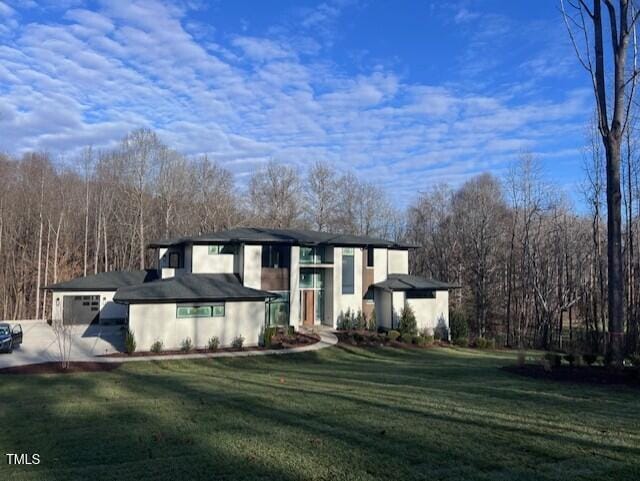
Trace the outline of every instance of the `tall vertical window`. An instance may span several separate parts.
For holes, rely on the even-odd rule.
[[[342,254],[342,294],[354,294],[355,290],[354,285],[354,248],[344,248]]]
[[[267,268],[288,268],[290,263],[289,258],[289,246],[269,245],[264,245],[262,248],[262,267]]]
[[[367,250],[367,267],[374,267],[374,248],[372,247],[368,247]]]

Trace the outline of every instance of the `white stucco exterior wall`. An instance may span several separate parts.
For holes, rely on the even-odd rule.
[[[378,326],[390,329],[391,327],[391,292],[378,288],[376,288],[374,292],[375,300],[375,305],[376,321]]]
[[[194,245],[192,248],[192,272],[195,273],[220,274],[234,274],[234,254],[208,254],[209,245]]]
[[[449,326],[448,291],[436,291],[436,299],[407,299],[406,303],[411,306],[415,314],[417,323],[418,329],[428,329],[432,331],[437,327],[441,319],[448,330]]]
[[[340,314],[346,312],[348,308],[354,313],[362,309],[362,272],[363,252],[362,248],[354,248],[354,294],[342,294],[342,260],[344,247],[334,247],[334,267],[333,300],[333,325],[337,327],[337,319]]]
[[[405,305],[405,291],[393,291],[392,294],[393,316],[392,328],[397,329],[399,325],[399,320],[403,309]]]
[[[258,245],[244,245],[244,254],[243,281],[245,286],[256,289],[261,289],[261,275],[262,253],[262,246]]]
[[[385,248],[374,248],[374,277],[373,282],[376,283],[381,282],[387,279],[388,271],[388,250]]]
[[[159,340],[163,342],[164,350],[180,349],[182,341],[187,337],[191,338],[195,347],[206,347],[208,340],[212,337],[217,336],[222,346],[230,346],[234,338],[241,334],[244,338],[244,346],[257,346],[265,323],[265,303],[261,301],[242,301],[240,302],[225,302],[225,317],[197,318],[176,318],[176,311],[177,305],[173,303],[153,304],[133,304],[129,306],[129,329],[133,332],[139,351],[148,351],[153,343]]]
[[[112,302],[116,291],[58,291],[52,293],[52,320],[58,321],[63,319],[63,312],[64,296],[100,296],[100,305],[99,318],[101,323],[117,321],[126,319],[127,314],[127,310],[126,306]]]
[[[300,246],[292,246],[290,254],[290,303],[289,307],[290,311],[290,319],[289,324],[297,329],[300,324],[300,275]]]
[[[409,274],[408,250],[403,250],[390,249],[388,252],[388,274]]]

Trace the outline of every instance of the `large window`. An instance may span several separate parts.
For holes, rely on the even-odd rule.
[[[267,268],[289,268],[289,246],[267,245],[262,246],[262,267]]]
[[[355,290],[354,285],[354,248],[344,248],[342,254],[342,294],[354,294]]]
[[[324,286],[324,269],[301,268],[300,273],[300,288],[311,288],[322,289]]]
[[[268,320],[268,326],[280,326],[289,324],[289,291],[285,292],[278,292],[279,297],[275,298],[269,299],[266,304]]]
[[[210,255],[231,254],[235,254],[235,248],[233,245],[223,244],[212,244],[208,246],[208,254]]]
[[[324,247],[316,247],[300,246],[300,264],[322,264],[326,262],[325,249]]]
[[[225,313],[225,307],[224,303],[216,303],[216,304],[200,306],[177,306],[176,311],[176,318],[216,317],[224,317]]]

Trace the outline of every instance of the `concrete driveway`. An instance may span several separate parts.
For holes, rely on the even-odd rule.
[[[23,344],[10,354],[0,354],[0,368],[6,367],[55,361],[60,361],[60,355],[57,340],[52,328],[46,323],[42,321],[7,321],[12,325],[17,323],[21,324],[23,331]],[[123,347],[123,332],[121,326],[102,326],[98,325],[84,326],[79,325],[72,328],[72,346],[70,360],[75,361],[86,361],[93,360],[94,356],[121,351]]]

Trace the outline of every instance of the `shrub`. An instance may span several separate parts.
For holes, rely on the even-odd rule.
[[[367,325],[367,322],[366,315],[359,309],[353,318],[353,328],[355,329],[362,330],[366,329]]]
[[[406,305],[402,310],[400,319],[399,324],[399,329],[400,333],[404,335],[413,336],[417,334],[417,323],[414,312],[410,305]]]
[[[461,347],[468,347],[469,343],[468,338],[466,337],[460,337],[458,338],[454,338],[453,343],[455,345]]]
[[[245,339],[244,338],[242,335],[238,335],[238,336],[234,338],[231,344],[231,346],[235,349],[242,349],[244,342]]]
[[[433,333],[435,339],[442,341],[449,341],[449,335],[450,333],[446,323],[443,316],[440,316],[436,327]]]
[[[487,339],[487,349],[495,350],[496,346],[496,341],[493,337],[492,339]]]
[[[480,349],[486,349],[488,345],[487,341],[484,337],[480,337],[476,339],[475,343],[475,347],[476,347]]]
[[[355,332],[354,334],[353,332],[353,340],[354,338],[355,342],[360,343],[364,341],[365,340],[364,336],[360,333],[359,332]]]
[[[387,334],[388,339],[391,341],[396,341],[400,336],[400,332],[396,330],[390,330]]]
[[[423,337],[419,335],[416,335],[412,336],[412,341],[411,339],[412,344],[417,345],[423,345],[422,342]]]
[[[135,352],[137,347],[135,339],[134,334],[131,330],[127,330],[127,331],[125,335],[125,351],[127,354],[131,354]]]
[[[433,336],[429,336],[419,335],[421,336],[417,336],[417,340],[416,344],[422,347],[430,346],[433,342]]]
[[[377,327],[377,321],[376,319],[375,308],[372,313],[367,322],[367,330],[372,331],[376,331]]]
[[[584,363],[588,366],[592,365],[596,362],[598,357],[597,354],[593,353],[583,353],[582,355],[582,359]]]
[[[219,348],[220,342],[218,337],[214,336],[209,339],[207,343],[207,349],[210,351],[215,351]]]
[[[272,341],[273,337],[277,334],[277,327],[275,326],[271,326],[266,328],[265,329],[263,337],[263,346],[268,348],[272,345]]]
[[[414,336],[412,334],[406,333],[404,333],[400,335],[400,341],[407,344],[411,344],[413,341]]]
[[[163,344],[162,341],[158,340],[151,345],[150,351],[154,353],[158,353],[162,352],[163,348]]]
[[[468,338],[468,322],[467,320],[461,311],[454,310],[450,312],[449,327],[452,339]]]
[[[562,356],[559,354],[551,352],[547,352],[544,356],[544,359],[548,361],[551,367],[560,367],[562,363]]]
[[[186,337],[181,343],[181,349],[182,351],[187,353],[192,351],[194,347],[192,341],[190,337]]]
[[[338,317],[337,326],[338,330],[349,330],[353,328],[354,324],[354,317],[352,312],[349,307],[345,312],[341,312]]]

